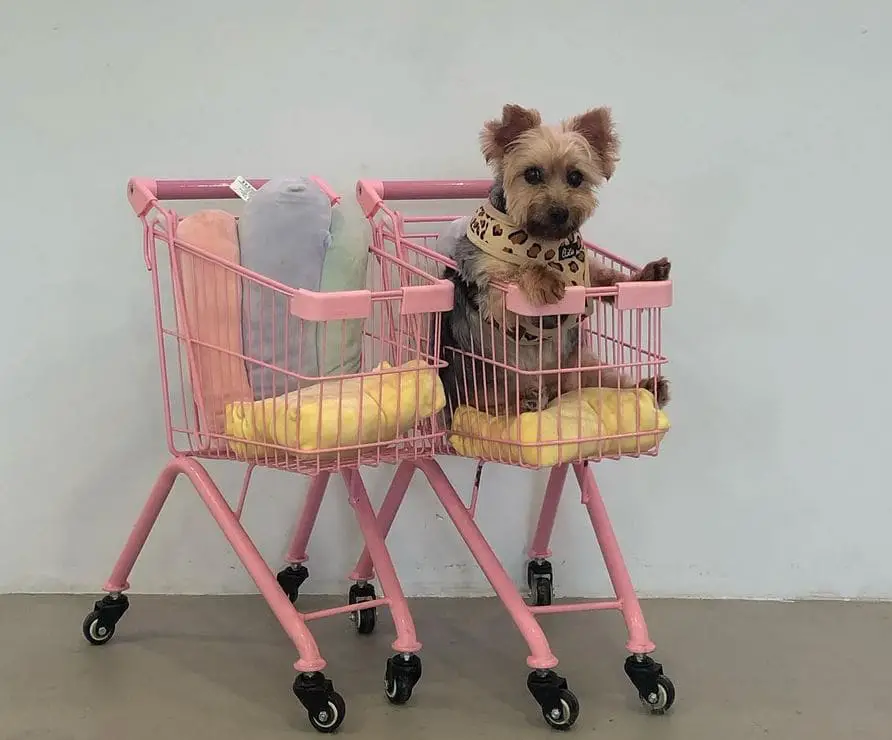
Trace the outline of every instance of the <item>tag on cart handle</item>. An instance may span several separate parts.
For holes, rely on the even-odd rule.
[[[250,182],[240,175],[229,185],[230,189],[238,195],[243,201],[247,201],[252,197],[256,190]]]

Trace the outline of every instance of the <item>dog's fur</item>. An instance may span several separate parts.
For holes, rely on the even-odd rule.
[[[634,387],[635,380],[610,368],[599,368],[596,360],[579,347],[580,327],[565,316],[542,317],[542,328],[562,327],[553,338],[528,346],[506,337],[498,327],[514,326],[515,317],[503,306],[503,294],[492,282],[517,284],[534,304],[552,304],[562,299],[566,286],[557,275],[540,264],[512,265],[484,252],[465,237],[459,239],[453,256],[457,268],[446,270],[445,276],[455,284],[454,308],[442,318],[441,350],[448,365],[441,374],[452,409],[463,403],[497,414],[542,409],[556,396],[579,387]],[[613,175],[618,159],[618,141],[608,108],[597,108],[569,119],[556,126],[543,126],[538,112],[515,105],[504,105],[501,118],[486,122],[480,136],[482,153],[496,176],[488,198],[493,206],[534,237],[560,240],[577,232],[598,206],[596,190]],[[628,276],[589,258],[589,284],[597,288],[629,280],[666,280],[671,266],[665,258],[647,264],[637,275]],[[647,378],[640,384],[655,394],[659,406],[668,402],[668,380]],[[549,370],[578,368],[578,372],[547,374]],[[492,361],[509,365],[509,370],[497,368]]]

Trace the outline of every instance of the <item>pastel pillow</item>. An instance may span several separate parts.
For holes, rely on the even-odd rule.
[[[246,203],[238,224],[238,233],[242,266],[289,287],[319,291],[326,252],[330,246],[332,209],[329,198],[311,178],[301,177],[270,180],[254,193]],[[292,390],[300,385],[297,379],[266,366],[274,365],[308,377],[319,377],[320,371],[317,350],[317,327],[291,316],[288,297],[272,289],[252,283],[242,293],[242,326],[249,382],[255,399],[275,396]]]
[[[197,400],[204,413],[204,425],[213,433],[225,432],[225,408],[228,404],[252,398],[252,393],[242,358],[241,307],[241,285],[235,272],[218,267],[206,260],[181,250],[178,259],[182,282],[183,310],[180,317],[181,329],[191,341],[189,345],[193,360],[191,367],[193,387],[201,389],[201,397]],[[239,248],[236,219],[232,214],[219,210],[204,210],[185,217],[178,225],[177,238],[233,265],[239,264]]]

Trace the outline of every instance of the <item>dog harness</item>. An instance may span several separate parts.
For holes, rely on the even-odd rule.
[[[480,250],[501,261],[518,266],[539,263],[556,275],[567,286],[588,286],[588,265],[585,248],[580,233],[576,232],[562,239],[545,239],[530,236],[526,230],[512,223],[487,200],[477,210],[468,223],[466,236]],[[525,344],[532,344],[553,339],[561,328],[567,328],[580,321],[579,314],[563,317],[560,327],[546,328],[542,326],[542,317],[517,316],[519,335],[512,329],[505,328],[507,334]],[[593,308],[591,301],[586,302],[586,315],[591,315]]]

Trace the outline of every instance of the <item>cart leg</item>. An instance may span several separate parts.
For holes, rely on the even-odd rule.
[[[308,543],[317,519],[330,476],[330,472],[323,472],[313,477],[309,486],[306,500],[302,509],[298,523],[287,552],[286,561],[289,565],[296,565],[304,563],[308,559],[307,550]]]
[[[416,461],[416,466],[424,472],[441,503],[499,598],[503,603],[528,645],[531,653],[527,660],[528,666],[538,671],[545,671],[556,666],[558,661],[551,651],[543,630],[526,604],[506,571],[489,545],[440,466],[433,458]]]
[[[348,490],[350,503],[354,510],[372,561],[377,572],[384,596],[388,599],[390,611],[395,625],[397,636],[392,646],[395,651],[405,654],[416,653],[422,648],[417,639],[414,624],[391,558],[385,544],[384,535],[379,525],[360,474],[357,470],[348,469],[341,472]]]
[[[378,527],[385,539],[388,535],[399,508],[403,501],[415,471],[414,463],[405,461],[399,465],[378,513]],[[374,580],[374,568],[367,544],[348,579],[360,582]]]
[[[177,457],[170,460],[159,477],[104,590],[116,595],[129,587],[127,579],[167,499],[177,477],[181,474],[186,475],[205,504],[299,653],[295,668],[302,673],[313,673],[323,670],[325,663],[311,634],[285,594],[279,587],[275,577],[266,564],[225,499],[204,468],[194,459]]]
[[[534,560],[540,560],[550,557],[552,553],[549,546],[555,522],[556,515],[568,471],[568,465],[564,464],[556,466],[551,469],[537,525],[531,546],[528,553],[530,558]]]
[[[624,560],[593,472],[588,464],[574,463],[574,469],[582,494],[582,500],[588,512],[615,594],[620,602],[629,637],[626,647],[632,654],[641,655],[652,653],[655,647],[649,636],[644,617],[627,567]]]
[[[130,535],[114,567],[111,575],[104,587],[105,591],[111,594],[118,594],[130,589],[129,576],[143,548],[172,489],[174,482],[181,471],[178,464],[178,458],[174,458],[164,468],[157,479]]]

